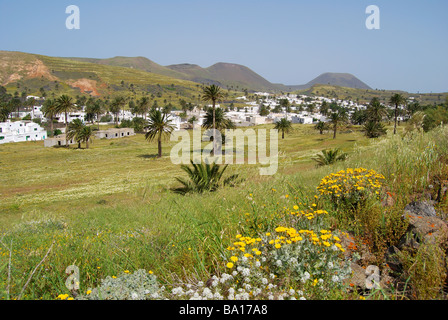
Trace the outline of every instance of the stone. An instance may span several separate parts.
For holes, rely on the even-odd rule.
[[[412,214],[423,216],[432,217],[437,217],[437,214],[433,205],[432,202],[427,201],[424,201],[420,202],[412,202],[405,206],[405,213],[408,212]]]

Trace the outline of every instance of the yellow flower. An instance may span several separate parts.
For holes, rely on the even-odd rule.
[[[93,292],[90,290],[89,290],[85,293],[88,295],[89,295]]]
[[[228,266],[226,267],[230,269],[233,268],[234,264],[230,262],[228,262],[226,266]]]
[[[230,259],[231,261],[236,262],[238,261],[238,258],[236,256],[232,256]]]
[[[281,247],[281,246],[278,242],[276,245],[275,243],[275,248],[278,249],[282,248]]]
[[[129,270],[125,270],[125,271],[123,272],[127,274],[131,272]]]
[[[152,272],[151,270],[147,273],[152,274],[153,274],[153,270]]]
[[[298,210],[300,208],[296,205],[294,205],[293,208],[294,210]]]

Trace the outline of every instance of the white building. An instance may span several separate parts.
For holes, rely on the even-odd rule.
[[[39,124],[33,122],[27,121],[21,121],[11,122],[9,121],[0,123],[0,144],[12,142],[17,142],[34,141],[45,140],[47,136],[47,133],[44,128],[40,127]]]

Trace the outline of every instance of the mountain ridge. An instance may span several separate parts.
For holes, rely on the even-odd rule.
[[[251,91],[291,91],[307,89],[311,87],[315,84],[327,84],[352,88],[371,89],[371,87],[366,84],[355,76],[348,73],[323,73],[305,84],[297,85],[287,85],[276,83],[272,83],[261,76],[246,66],[240,64],[223,62],[218,62],[208,67],[202,67],[196,64],[186,63],[175,64],[164,66],[160,65],[145,57],[127,57],[117,56],[117,57],[102,59],[80,58],[66,58],[70,59],[95,63],[134,68],[149,72],[156,73],[181,79],[200,83],[221,85],[222,87],[245,88]],[[147,63],[139,63],[143,59]]]

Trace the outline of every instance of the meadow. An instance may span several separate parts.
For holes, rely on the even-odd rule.
[[[294,125],[294,131],[279,140],[279,170],[274,176],[259,176],[256,165],[230,165],[226,174],[236,173],[244,180],[235,187],[226,187],[213,193],[182,195],[175,194],[168,189],[177,185],[175,177],[186,176],[180,167],[171,163],[168,152],[175,143],[167,141],[163,145],[163,158],[157,160],[157,144],[145,141],[143,134],[116,140],[94,140],[89,149],[44,148],[42,141],[0,145],[0,299],[66,299],[74,295],[66,287],[66,267],[76,265],[80,271],[80,293],[86,297],[94,294],[102,279],[124,279],[145,269],[144,281],[157,281],[170,298],[187,298],[187,287],[191,296],[198,295],[198,288],[209,279],[222,285],[253,269],[267,274],[252,277],[253,281],[262,281],[259,289],[245,277],[237,294],[234,287],[221,287],[220,295],[256,298],[358,299],[360,295],[347,289],[341,281],[334,281],[335,274],[326,277],[322,271],[306,272],[295,264],[294,272],[288,266],[300,252],[293,246],[298,239],[309,241],[307,249],[315,264],[323,259],[333,266],[342,261],[337,257],[340,239],[348,230],[353,234],[366,234],[366,228],[377,225],[368,219],[344,216],[320,196],[316,188],[325,176],[349,168],[365,168],[374,170],[385,177],[381,195],[387,192],[396,195],[397,211],[386,218],[389,230],[381,229],[391,242],[399,230],[393,219],[402,206],[426,189],[435,175],[446,173],[446,156],[448,152],[447,128],[437,128],[428,133],[389,136],[379,139],[367,139],[356,126],[332,139],[331,132],[321,135],[309,125]],[[322,150],[339,147],[349,155],[347,160],[331,165],[317,168],[312,157]],[[209,293],[204,290],[199,293],[210,298]],[[345,270],[341,264],[339,271],[341,276]],[[250,248],[252,252],[244,251],[240,247]],[[334,249],[325,251],[327,244]],[[269,288],[271,294],[262,293]],[[289,260],[282,260],[286,254]]]

